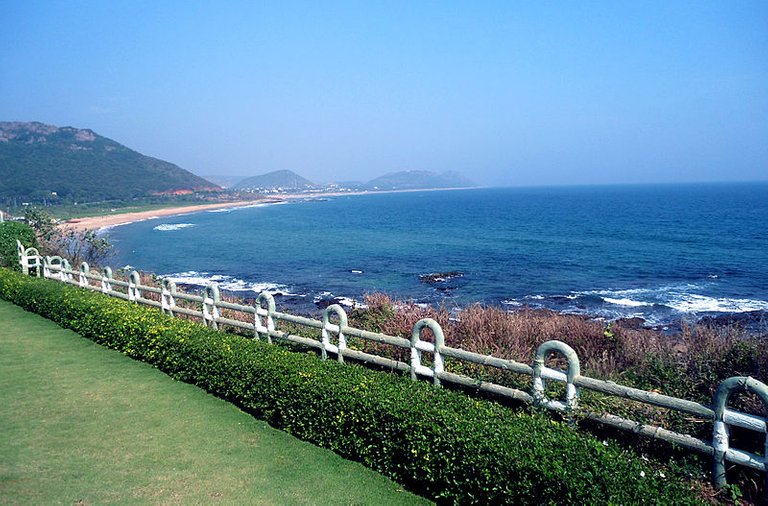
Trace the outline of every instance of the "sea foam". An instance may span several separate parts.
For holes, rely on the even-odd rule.
[[[251,292],[260,293],[265,291],[274,295],[296,295],[289,292],[287,286],[275,283],[263,282],[249,282],[227,275],[211,274],[204,272],[188,271],[165,275],[163,277],[180,284],[199,286],[206,286],[212,283],[216,283],[220,289],[232,292]]]
[[[162,231],[174,231],[182,229],[196,226],[195,224],[189,223],[182,223],[178,224],[163,224],[153,227],[153,230]]]

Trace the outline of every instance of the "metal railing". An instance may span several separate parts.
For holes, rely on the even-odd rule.
[[[60,281],[137,303],[155,307],[167,314],[199,318],[205,326],[218,330],[221,324],[249,331],[255,339],[282,340],[317,349],[324,360],[332,355],[340,363],[347,359],[409,373],[412,379],[427,378],[437,386],[444,382],[528,403],[554,411],[573,414],[622,430],[664,441],[710,456],[713,460],[713,478],[718,489],[726,485],[725,463],[730,462],[764,472],[768,492],[768,420],[758,415],[738,412],[727,408],[729,398],[736,392],[750,392],[757,395],[768,409],[768,385],[750,377],[732,377],[723,381],[717,389],[711,406],[581,375],[579,358],[576,352],[564,342],[553,340],[542,343],[535,352],[532,365],[446,346],[440,325],[432,319],[421,319],[415,326],[409,339],[358,329],[348,325],[347,314],[340,305],[331,305],[323,311],[322,321],[277,311],[272,295],[262,291],[254,306],[222,301],[217,284],[206,285],[202,295],[180,292],[173,281],[163,278],[161,287],[142,285],[139,273],[133,270],[126,280],[114,279],[112,269],[106,266],[100,273],[93,273],[86,262],[74,271],[66,259],[59,257],[41,257],[35,248],[25,248],[18,240],[19,264],[26,273]],[[580,389],[587,390],[693,416],[712,423],[712,439],[705,440],[683,433],[605,413],[595,413],[579,406]],[[531,377],[531,391],[526,391],[446,371],[443,362],[448,358]],[[347,347],[349,336],[410,351],[409,363]],[[761,434],[765,441],[763,455],[731,447],[729,434],[733,425]],[[280,321],[317,330],[317,340],[278,329]],[[560,354],[568,363],[565,371],[547,367],[544,360],[552,353]],[[549,398],[546,386],[548,380],[565,384],[564,399]],[[222,316],[222,310],[239,313],[245,320]],[[434,343],[422,339],[425,328],[432,331]],[[424,354],[431,355],[431,360],[425,363]],[[144,294],[155,294],[155,301]]]

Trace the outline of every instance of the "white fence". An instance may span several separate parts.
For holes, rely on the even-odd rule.
[[[279,339],[317,349],[324,359],[331,356],[340,362],[349,359],[409,373],[412,379],[427,378],[437,386],[443,382],[458,385],[589,419],[622,430],[665,441],[712,457],[714,480],[717,487],[726,485],[725,464],[730,462],[765,472],[766,490],[768,495],[768,420],[760,416],[729,410],[726,404],[733,393],[744,391],[755,393],[768,409],[768,385],[750,377],[730,377],[718,386],[711,406],[580,375],[579,357],[571,347],[560,341],[546,341],[536,351],[531,365],[450,347],[445,344],[442,329],[433,319],[423,319],[415,325],[410,339],[371,332],[348,326],[346,312],[337,304],[324,309],[322,321],[276,311],[274,297],[263,291],[253,306],[222,301],[216,284],[207,285],[202,295],[179,292],[172,281],[164,278],[161,288],[141,284],[139,273],[133,270],[126,280],[115,279],[109,266],[94,274],[85,262],[74,271],[67,260],[59,257],[41,257],[35,248],[26,248],[18,241],[19,261],[24,272],[71,284],[137,303],[155,307],[172,316],[179,314],[200,319],[203,324],[214,329],[226,325],[252,332],[254,338],[268,340]],[[580,407],[578,401],[581,388],[685,414],[712,424],[712,440],[702,440],[694,436],[631,420],[607,413],[598,413]],[[443,362],[447,358],[529,376],[532,380],[529,392],[446,371]],[[375,355],[347,347],[348,336],[411,351],[409,363]],[[755,438],[764,437],[763,456],[731,447],[729,437],[731,425],[757,432]],[[314,329],[317,333],[316,340],[278,329],[280,321]],[[546,394],[546,381],[565,383],[565,399],[551,399]],[[552,353],[560,353],[567,360],[567,369],[563,371],[547,367],[544,360]],[[434,342],[422,340],[422,331],[427,328],[433,332]],[[245,320],[223,317],[222,310],[240,314]],[[159,301],[144,297],[151,292]],[[424,354],[431,355],[431,361],[424,361]]]

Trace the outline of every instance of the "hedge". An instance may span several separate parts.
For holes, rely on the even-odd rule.
[[[37,247],[37,239],[34,231],[29,225],[18,222],[2,222],[0,225],[0,267],[11,267],[20,270],[16,239],[20,240],[25,247]]]
[[[312,354],[297,353],[281,347],[205,328],[191,321],[175,319],[156,310],[56,282],[29,277],[0,268],[0,297],[53,320],[96,342],[158,367],[174,378],[198,385],[214,394],[234,402],[257,417],[296,436],[360,462],[392,478],[414,492],[444,503],[638,503],[691,504],[700,502],[689,484],[669,471],[641,459],[611,442],[603,442],[544,416],[516,412],[508,408],[395,374],[370,370],[356,365],[325,361]],[[330,477],[343,486],[344,477]]]

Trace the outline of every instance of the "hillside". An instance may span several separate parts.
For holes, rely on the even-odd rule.
[[[243,180],[232,186],[231,190],[244,191],[256,191],[281,189],[284,190],[302,190],[314,187],[315,184],[303,177],[289,170],[278,170],[261,175],[250,177]]]
[[[19,205],[23,202],[90,202],[106,200],[121,200],[158,194],[189,193],[195,191],[219,190],[219,187],[171,163],[144,155],[86,129],[53,126],[40,123],[0,122],[0,203]]]
[[[478,185],[457,172],[446,172],[439,174],[428,171],[412,170],[391,173],[381,176],[366,183],[365,188],[373,190],[423,189],[430,188],[461,188],[478,186]]]

